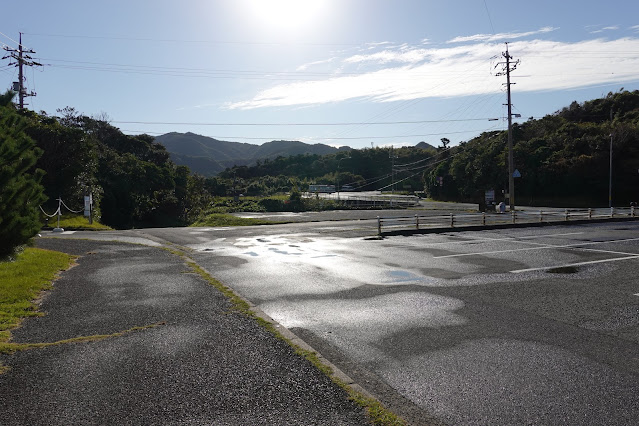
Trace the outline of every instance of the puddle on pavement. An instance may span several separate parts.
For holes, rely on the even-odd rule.
[[[407,271],[399,270],[394,270],[392,271],[388,271],[388,275],[389,275],[392,281],[390,282],[405,282],[420,281],[424,281],[424,277],[417,275]]]
[[[268,250],[278,254],[289,255],[298,256],[302,254],[303,253],[294,253],[283,250],[278,249],[274,248],[269,248]]]

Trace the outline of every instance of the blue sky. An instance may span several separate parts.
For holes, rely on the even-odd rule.
[[[526,1],[476,0],[445,1],[409,0],[229,0],[79,1],[11,0],[3,4],[0,44],[16,49],[19,32],[23,32],[23,45],[36,51],[35,58],[45,66],[26,69],[27,87],[38,95],[28,99],[29,108],[53,114],[68,105],[87,115],[106,116],[126,133],[191,132],[226,140],[259,144],[276,139],[356,147],[413,145],[423,140],[436,146],[444,136],[454,143],[470,139],[483,131],[506,128],[505,78],[497,76],[507,41],[512,57],[521,61],[512,75],[513,112],[525,119],[551,114],[575,100],[579,102],[604,96],[611,91],[639,89],[639,1]],[[18,72],[6,59],[0,63],[0,89],[9,89]]]

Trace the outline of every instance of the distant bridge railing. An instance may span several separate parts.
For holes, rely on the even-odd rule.
[[[310,198],[317,196],[322,199],[337,201],[344,205],[355,207],[399,207],[397,208],[418,206],[419,202],[419,197],[415,196],[395,195],[388,194],[374,195],[362,195],[351,192],[342,192],[338,195],[337,193],[322,193],[318,195],[311,193],[305,193],[304,196]]]
[[[378,234],[389,233],[396,231],[439,229],[450,229],[460,227],[485,226],[517,224],[550,223],[576,221],[609,219],[616,218],[634,218],[638,216],[635,207],[623,208],[606,208],[572,209],[545,211],[519,210],[503,213],[454,213],[432,216],[422,216],[418,215],[402,217],[377,217]]]

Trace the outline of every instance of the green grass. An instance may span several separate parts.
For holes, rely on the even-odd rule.
[[[264,225],[270,225],[278,222],[269,221],[252,218],[243,218],[234,216],[230,214],[220,213],[212,213],[202,216],[189,226],[241,226]]]
[[[75,257],[62,253],[34,248],[27,248],[16,256],[15,260],[0,262],[0,353],[10,353],[21,348],[13,348],[16,344],[8,342],[11,336],[10,330],[18,326],[22,318],[41,315],[37,308],[36,300],[43,291],[51,288],[53,280],[60,271],[68,269]],[[6,371],[6,367],[0,364],[0,374]]]
[[[69,229],[78,230],[86,229],[93,230],[110,230],[113,229],[94,220],[92,224],[89,224],[88,218],[81,215],[76,215],[68,214],[66,215],[62,215],[60,219],[60,227],[66,230],[71,230]],[[58,222],[57,217],[49,218],[48,226],[54,228],[58,226]]]
[[[59,272],[69,268],[74,258],[68,254],[34,248],[27,248],[17,256],[15,260],[0,263],[0,342],[9,338],[9,330],[17,326],[22,318],[39,315],[34,301],[42,291],[51,288],[52,281]]]

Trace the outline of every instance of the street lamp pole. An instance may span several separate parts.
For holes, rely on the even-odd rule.
[[[613,135],[612,128],[613,112],[612,107],[610,111],[611,127],[610,139],[609,162],[609,206],[607,207],[611,208],[612,206],[612,172],[613,162],[612,164],[613,156]]]

